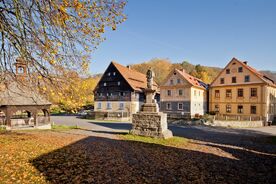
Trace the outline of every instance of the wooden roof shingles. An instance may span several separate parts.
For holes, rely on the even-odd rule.
[[[11,81],[13,82],[10,82],[3,87],[1,88],[0,95],[0,106],[7,106],[12,105],[16,106],[31,105],[51,105],[51,103],[43,98],[44,97],[41,97],[39,93],[33,90],[32,90],[26,86],[24,86],[20,84],[15,81]]]

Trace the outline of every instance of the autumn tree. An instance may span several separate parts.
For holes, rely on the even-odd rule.
[[[89,59],[91,53],[104,39],[103,34],[106,29],[116,30],[117,25],[123,22],[126,18],[123,12],[126,2],[122,0],[29,0],[1,0],[0,5],[0,72],[14,70],[13,63],[18,56],[28,62],[29,75],[35,73],[36,77],[39,76],[43,78],[49,79],[53,76],[61,75],[63,70],[57,70],[60,68],[64,68],[76,71],[83,71],[88,69]]]
[[[151,60],[150,61],[139,64],[135,64],[131,66],[134,69],[142,73],[146,74],[147,71],[150,67],[155,73],[155,81],[159,84],[161,84],[170,72],[171,71],[173,66],[169,60],[167,59],[163,59],[155,58]]]
[[[64,73],[63,78],[59,78],[54,80],[58,83],[58,90],[57,85],[39,84],[41,85],[40,89],[42,94],[44,94],[53,104],[52,108],[58,107],[58,109],[68,112],[77,112],[81,107],[89,105],[93,105],[94,101],[94,97],[93,90],[97,84],[101,76],[80,76],[76,71],[69,71],[67,70],[62,73]]]

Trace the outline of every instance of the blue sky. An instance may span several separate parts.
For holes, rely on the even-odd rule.
[[[260,70],[271,70],[276,71],[276,0],[188,0],[129,0],[125,9],[128,19],[124,23],[119,25],[117,31],[108,31],[103,35],[107,38],[92,55],[90,70],[92,74],[103,72],[109,63],[113,60],[125,65],[147,61],[153,58],[167,58],[173,62],[181,62],[186,60],[194,64],[223,67],[229,62],[232,57],[248,61],[250,65]]]

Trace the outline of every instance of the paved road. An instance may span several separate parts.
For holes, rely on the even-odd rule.
[[[276,136],[276,126],[265,127],[257,128],[249,128],[237,129],[217,127],[201,126],[184,126],[170,125],[169,128],[173,131],[174,135],[195,139],[216,139],[227,138],[232,139],[238,136],[241,137],[247,136],[254,137],[265,136],[269,136],[273,135]],[[59,125],[77,125],[82,128],[95,132],[102,133],[128,133],[131,128],[131,124],[128,122],[104,122],[92,120],[82,119],[75,116],[52,116],[51,119],[53,122]]]

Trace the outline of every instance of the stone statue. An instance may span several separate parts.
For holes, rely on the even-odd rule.
[[[155,74],[154,73],[152,69],[150,67],[147,72],[147,76],[146,74],[147,78],[147,88],[152,89],[153,89],[153,78]]]

